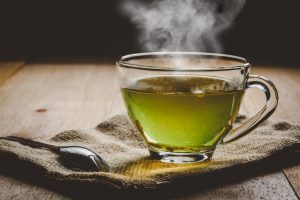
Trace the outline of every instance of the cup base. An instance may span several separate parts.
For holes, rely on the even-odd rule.
[[[150,152],[151,157],[152,157],[163,162],[170,163],[189,163],[202,162],[210,160],[212,156],[213,152],[213,151],[204,152],[198,153],[182,153],[164,152],[159,152],[151,150],[149,150]]]

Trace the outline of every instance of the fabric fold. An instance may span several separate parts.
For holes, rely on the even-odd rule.
[[[212,174],[233,168],[239,168],[272,158],[278,154],[296,154],[295,151],[300,149],[300,126],[291,124],[285,121],[269,122],[264,123],[249,134],[231,143],[223,145],[219,145],[214,153],[211,161],[201,163],[181,164],[165,163],[152,159],[149,155],[147,147],[139,133],[133,126],[129,119],[126,115],[118,115],[110,119],[101,123],[95,128],[88,130],[70,130],[60,133],[49,139],[42,142],[59,146],[82,146],[90,149],[100,154],[110,167],[110,172],[83,172],[70,170],[60,163],[57,155],[49,150],[43,149],[32,148],[13,141],[0,140],[0,160],[5,159],[5,163],[1,162],[0,168],[4,165],[9,166],[11,162],[18,163],[21,169],[23,164],[34,170],[38,170],[40,173],[33,173],[32,176],[42,176],[55,181],[74,182],[81,184],[105,185],[109,187],[120,189],[157,188],[177,182],[178,180],[192,178],[200,181],[202,176],[208,177]]]

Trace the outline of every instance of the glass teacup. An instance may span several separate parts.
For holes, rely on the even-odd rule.
[[[124,101],[131,119],[147,143],[151,156],[162,161],[178,163],[189,162],[198,162],[210,159],[217,145],[222,143],[231,142],[248,133],[270,116],[276,108],[278,101],[278,95],[274,84],[269,80],[260,76],[249,75],[250,71],[250,64],[243,58],[231,55],[208,53],[184,52],[153,52],[128,55],[123,57],[117,62],[120,86]],[[245,90],[249,88],[257,88],[264,92],[267,100],[265,106],[253,117],[237,128],[231,129],[237,116]]]

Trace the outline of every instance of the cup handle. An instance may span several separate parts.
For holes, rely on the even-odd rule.
[[[277,90],[275,86],[271,81],[266,78],[261,76],[251,75],[250,75],[247,82],[246,89],[251,88],[255,88],[259,89],[264,92],[264,93],[266,97],[266,103],[262,109],[254,116],[238,127],[231,130],[221,142],[222,144],[228,143],[234,141],[250,132],[254,129],[269,117],[271,116],[271,115],[275,110],[277,106],[278,102],[278,94]]]

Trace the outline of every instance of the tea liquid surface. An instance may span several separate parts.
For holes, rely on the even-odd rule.
[[[153,76],[133,82],[135,89],[122,88],[121,91],[130,116],[141,133],[146,140],[150,149],[157,151],[174,152],[197,152],[215,147],[220,138],[229,131],[237,115],[244,91],[235,89],[236,87],[234,83],[221,79],[211,77],[191,76]]]

